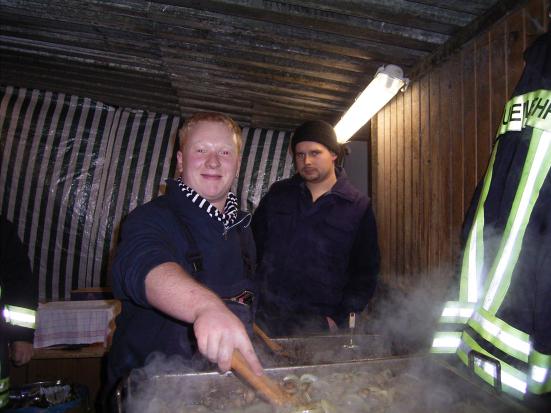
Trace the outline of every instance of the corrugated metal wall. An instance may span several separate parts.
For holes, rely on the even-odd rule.
[[[448,282],[453,271],[460,249],[459,236],[463,219],[477,184],[485,172],[497,126],[501,120],[503,107],[520,77],[524,64],[522,56],[524,49],[547,28],[547,0],[532,0],[523,8],[504,18],[485,33],[469,42],[442,65],[409,86],[405,93],[401,93],[372,120],[372,192],[378,224],[382,259],[382,278],[391,284],[401,284],[420,279]]]

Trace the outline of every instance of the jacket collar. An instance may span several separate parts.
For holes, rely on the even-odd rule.
[[[201,220],[210,225],[214,225],[220,228],[221,235],[233,228],[237,228],[241,227],[245,228],[250,225],[251,218],[251,214],[240,210],[237,211],[237,217],[234,223],[227,228],[225,228],[222,222],[210,217],[206,211],[196,206],[181,190],[176,179],[167,179],[166,196],[168,197],[169,203],[175,214],[182,216],[191,217],[195,220]]]
[[[337,180],[335,184],[330,191],[323,196],[334,195],[343,199],[347,200],[351,202],[355,201],[360,195],[359,191],[355,188],[349,180],[344,169],[340,166],[336,166],[335,169]],[[300,174],[296,173],[291,179],[290,182],[294,185],[299,186],[303,190],[309,191],[308,190],[304,181]]]

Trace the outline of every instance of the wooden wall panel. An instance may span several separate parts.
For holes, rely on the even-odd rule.
[[[428,266],[435,269],[439,267],[439,240],[442,223],[440,219],[441,209],[441,195],[439,183],[440,172],[440,149],[441,143],[439,127],[443,121],[440,114],[439,87],[439,70],[434,70],[428,77],[428,102],[426,103],[425,112],[428,113],[428,143],[426,148],[430,157],[430,164],[428,180],[428,210],[428,227],[429,231],[428,244]]]
[[[439,268],[446,266],[451,254],[451,223],[452,203],[453,195],[451,185],[451,165],[453,161],[453,156],[450,150],[453,139],[451,133],[451,128],[454,99],[450,99],[451,86],[452,82],[449,76],[445,76],[445,72],[439,72],[439,98],[440,118],[438,131],[439,151],[439,159],[438,190],[436,194],[440,202],[438,208],[439,214],[437,215],[440,228],[438,243],[439,257]],[[441,194],[449,191],[450,197],[442,197]]]
[[[403,273],[403,252],[404,248],[403,227],[403,138],[403,126],[401,125],[403,117],[402,97],[400,96],[391,103],[391,117],[392,121],[391,125],[393,160],[392,164],[393,176],[392,186],[394,189],[393,218],[395,230],[395,238],[396,242],[393,243],[397,264],[396,273]]]
[[[476,44],[473,42],[464,49],[461,54],[463,63],[462,68],[463,125],[464,153],[463,161],[465,166],[464,183],[464,201],[467,206],[470,202],[477,182],[478,170],[477,162],[473,162],[477,157],[477,122],[473,121],[476,115],[476,85],[475,80],[476,76],[475,69],[475,57]]]
[[[476,88],[475,100],[476,104],[475,111],[475,116],[477,127],[477,133],[476,137],[477,147],[477,173],[476,180],[478,183],[485,173],[492,146],[493,128],[490,124],[491,104],[492,97],[490,93],[491,78],[489,60],[489,34],[481,35],[477,42],[475,58],[476,70],[475,68],[476,78],[475,86]]]
[[[372,121],[372,151],[376,160],[372,163],[373,197],[380,238],[382,261],[382,279],[392,285],[415,282],[427,277],[432,281],[445,281],[439,284],[445,286],[456,267],[460,252],[460,235],[463,219],[479,180],[484,176],[498,125],[501,121],[503,107],[521,75],[524,64],[522,57],[524,49],[543,32],[548,23],[547,10],[549,0],[531,0],[524,8],[518,9],[498,22],[489,30],[470,41],[444,63],[410,85],[407,91],[390,102]]]
[[[449,104],[448,116],[449,122],[448,121],[449,144],[447,156],[449,156],[448,184],[450,192],[450,206],[448,227],[450,247],[450,256],[453,262],[459,253],[460,243],[460,238],[456,231],[462,224],[465,205],[464,188],[465,181],[464,177],[465,173],[464,153],[463,114],[462,76],[461,65],[462,60],[460,55],[455,55],[450,62],[450,75],[446,81],[445,94],[440,98],[447,100]]]
[[[405,220],[411,220],[412,224],[412,243],[410,252],[411,266],[411,279],[422,270],[422,261],[419,252],[420,244],[422,237],[422,225],[421,221],[422,201],[422,183],[421,174],[422,166],[421,151],[420,118],[419,110],[420,100],[420,95],[419,84],[415,83],[408,89],[411,96],[411,152],[406,153],[411,158],[412,170],[412,187],[411,200],[408,202],[411,207],[410,211]]]
[[[547,10],[549,6],[548,1],[534,1],[529,2],[523,11],[525,35],[525,46],[531,44],[540,34],[546,30],[548,22]]]
[[[502,20],[496,25],[490,33],[489,39],[490,45],[490,74],[491,80],[490,85],[491,89],[490,92],[491,100],[490,125],[492,133],[492,138],[496,134],[498,126],[502,120],[503,106],[501,102],[505,102],[510,95],[507,91],[506,64],[505,58],[506,38],[506,21]]]
[[[414,238],[412,214],[413,204],[413,191],[412,170],[413,160],[411,154],[413,150],[412,128],[411,121],[411,90],[403,94],[401,109],[403,114],[403,151],[402,155],[403,159],[403,191],[402,207],[403,229],[403,235],[404,239],[403,246],[403,272],[408,278],[413,273],[412,250],[415,244]]]
[[[391,161],[391,147],[392,141],[390,131],[390,106],[387,106],[384,110],[384,133],[383,137],[384,153],[384,170],[383,168],[384,178],[383,185],[385,197],[385,203],[388,207],[385,212],[384,217],[384,223],[389,230],[383,232],[384,243],[382,255],[386,258],[394,257],[394,253],[391,242],[393,226],[392,223],[392,203],[393,203],[391,191],[392,186],[391,167],[390,169]],[[394,274],[389,274],[390,277],[394,277]]]
[[[421,238],[419,245],[421,255],[420,257],[421,265],[420,269],[426,269],[431,268],[429,259],[430,249],[429,239],[431,206],[430,200],[431,192],[431,182],[430,182],[432,163],[431,154],[433,154],[430,136],[429,123],[429,78],[426,77],[420,80],[420,98],[419,107],[420,129],[421,168],[421,194],[420,219]]]
[[[522,16],[518,16],[518,13],[512,15],[506,18],[506,44],[506,64],[507,96],[511,95],[522,72],[523,66],[515,63],[523,60],[523,52],[526,46],[526,38],[525,34],[524,13],[523,11]]]

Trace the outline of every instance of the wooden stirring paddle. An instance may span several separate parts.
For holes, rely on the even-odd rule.
[[[232,355],[231,368],[256,390],[260,392],[271,404],[280,407],[286,405],[294,404],[294,400],[291,395],[287,394],[280,388],[278,384],[265,375],[261,376],[256,375],[252,370],[249,364],[240,351],[235,349]]]
[[[264,375],[260,376],[256,375],[252,370],[249,364],[239,350],[235,349],[232,355],[231,368],[250,385],[264,396],[268,402],[277,408],[277,412],[282,413],[332,413],[336,411],[330,404],[324,401],[320,402],[313,402],[306,405],[302,403],[289,394],[285,393],[276,382]]]
[[[258,335],[268,347],[272,351],[277,355],[289,358],[291,358],[290,354],[287,352],[281,344],[276,342],[269,337],[256,323],[253,323],[253,329],[254,333]]]

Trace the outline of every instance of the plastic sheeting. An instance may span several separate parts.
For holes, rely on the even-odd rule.
[[[288,152],[290,142],[291,132],[276,131],[272,130],[244,128],[242,134],[244,142],[242,154],[242,159],[239,176],[233,189],[240,201],[241,209],[250,211],[254,211],[262,197],[267,191],[272,183],[278,180],[289,177],[293,171],[292,159]]]
[[[116,246],[120,223],[128,212],[162,192],[166,178],[174,176],[177,130],[183,119],[176,116],[119,108],[73,95],[10,87],[0,87],[0,212],[17,225],[20,237],[28,247],[32,266],[39,283],[39,300],[46,301],[69,299],[70,291],[77,288],[109,286],[109,261]],[[243,156],[239,178],[233,186],[244,210],[253,210],[272,182],[291,175],[291,160],[287,152],[291,133],[260,129],[243,129]]]

